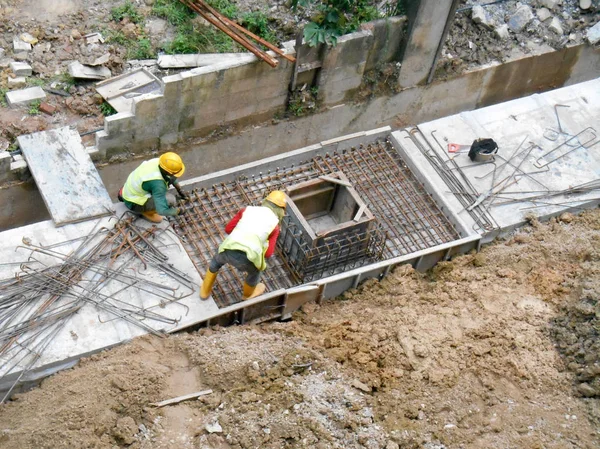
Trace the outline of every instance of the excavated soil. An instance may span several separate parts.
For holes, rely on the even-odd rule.
[[[291,322],[242,327],[204,329],[163,338],[147,337],[85,359],[76,367],[45,380],[39,388],[16,396],[13,401],[0,406],[0,447],[5,448],[259,448],[590,448],[600,447],[600,346],[597,339],[600,328],[600,209],[576,217],[566,214],[544,225],[536,221],[510,238],[485,247],[480,253],[460,256],[422,275],[403,265],[381,282],[371,281],[321,306],[306,304]],[[209,388],[215,392],[201,398],[162,408],[153,407],[150,403]]]

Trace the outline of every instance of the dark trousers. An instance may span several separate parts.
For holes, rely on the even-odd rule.
[[[254,287],[259,283],[260,279],[261,273],[252,262],[248,260],[245,252],[236,250],[227,250],[216,254],[212,259],[209,266],[211,272],[216,273],[223,265],[228,264],[247,274],[245,282],[249,286]]]
[[[133,212],[140,214],[144,212],[156,211],[156,207],[154,201],[154,200],[151,196],[144,205],[140,205],[133,203],[129,202],[125,202],[125,205]],[[177,201],[174,195],[170,193],[167,193],[166,196],[167,201],[170,207],[176,207]]]

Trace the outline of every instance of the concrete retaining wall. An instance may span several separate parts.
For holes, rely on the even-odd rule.
[[[205,136],[217,128],[225,125],[256,123],[263,121],[286,109],[288,98],[288,89],[294,73],[294,64],[280,57],[278,67],[273,68],[255,58],[251,63],[231,62],[198,68],[163,78],[163,90],[161,94],[145,94],[134,99],[131,111],[117,114],[106,118],[104,131],[97,133],[96,146],[103,158],[127,151],[135,153],[166,148],[185,138]],[[376,21],[366,25],[368,29],[343,36],[336,47],[325,47],[314,50],[303,49],[297,53],[324,59],[317,80],[322,101],[326,105],[336,104],[353,94],[360,85],[365,68],[394,59],[401,42],[405,19],[399,17]]]
[[[449,115],[596,78],[600,72],[600,49],[583,45],[558,51],[524,58],[501,65],[482,68],[448,80],[441,80],[428,85],[411,88],[389,97],[378,97],[366,102],[357,104],[342,104],[313,115],[269,125],[249,127],[233,136],[228,136],[208,142],[194,143],[178,148],[187,165],[186,179],[247,163],[344,135],[388,125],[395,129],[440,118]],[[0,189],[0,205],[15,205],[0,208],[0,231],[49,218],[34,184],[24,185]],[[113,199],[129,173],[140,164],[140,159],[130,159],[124,162],[100,166],[99,170],[104,183]],[[0,172],[0,182],[19,179],[15,172]],[[9,166],[6,159],[0,159],[0,168]],[[91,154],[93,160],[98,160],[101,155],[96,151]],[[41,207],[22,207],[23,204],[35,204]],[[22,166],[18,169],[22,176],[27,175]]]

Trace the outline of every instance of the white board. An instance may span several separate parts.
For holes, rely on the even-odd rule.
[[[112,201],[90,157],[84,147],[77,131],[67,127],[20,136],[18,142],[21,150],[55,225],[59,226],[105,215],[113,209]]]

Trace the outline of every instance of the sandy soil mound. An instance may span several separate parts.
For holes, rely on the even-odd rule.
[[[112,447],[149,448],[439,448],[592,448],[600,446],[599,369],[600,209],[576,217],[567,214],[545,225],[532,220],[530,226],[510,238],[485,248],[481,253],[461,256],[422,275],[402,266],[381,282],[371,281],[337,299],[321,306],[307,305],[290,323],[208,330],[161,339],[150,336],[84,360],[77,367],[49,378],[37,388],[0,407],[0,444],[1,448]],[[211,395],[159,409],[150,403],[208,388],[215,390]]]

